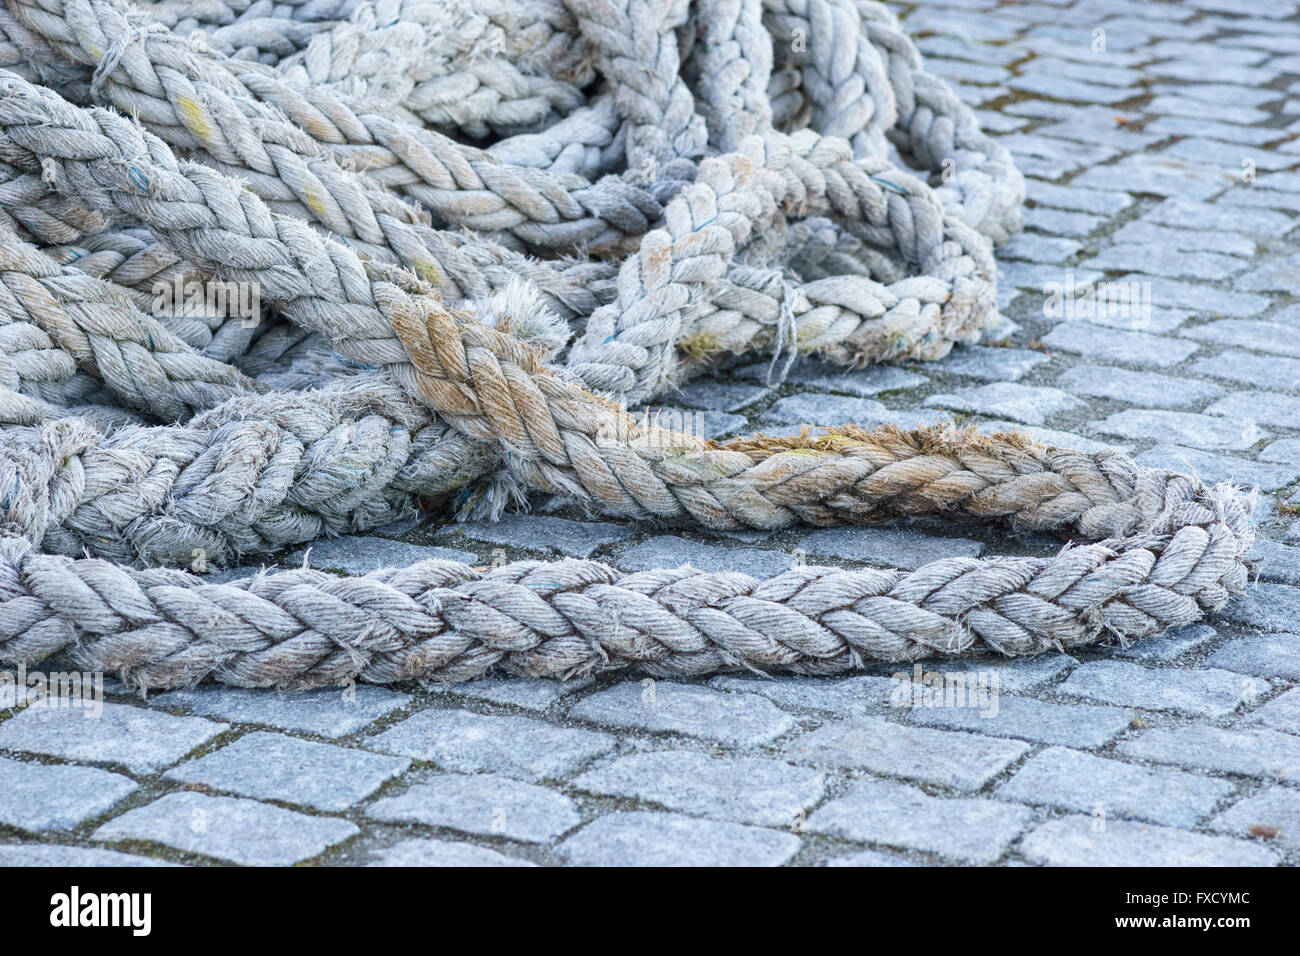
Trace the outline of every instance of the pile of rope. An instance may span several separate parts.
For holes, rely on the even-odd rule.
[[[792,438],[738,438],[721,444],[659,428],[627,412],[738,354],[771,355],[774,375],[800,354],[851,364],[941,357],[997,321],[993,246],[1020,228],[1023,178],[948,86],[931,75],[891,14],[873,0],[173,0],[137,7],[122,0],[2,0],[0,41],[0,661],[32,664],[57,653],[143,689],[215,680],[242,686],[313,687],[346,681],[465,680],[493,670],[558,678],[614,667],[683,676],[737,668],[830,675],[878,662],[995,651],[1009,656],[1138,637],[1198,619],[1247,583],[1251,500],[1230,487],[1137,465],[1123,454],[1048,448],[1013,434],[834,427]],[[953,514],[1081,537],[1052,558],[945,558],[910,572],[799,566],[765,580],[686,567],[627,574],[593,561],[516,562],[488,569],[435,560],[353,576],[287,569],[218,584],[188,569],[196,558],[214,567],[427,513],[493,517],[535,492],[561,494],[605,513],[664,524],[763,530]]]

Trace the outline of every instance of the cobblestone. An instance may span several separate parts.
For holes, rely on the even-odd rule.
[[[962,538],[919,537],[914,533],[899,530],[852,527],[838,527],[816,531],[799,539],[799,546],[809,554],[858,561],[890,567],[913,569],[931,561],[947,557],[977,557],[983,552],[983,544],[975,540]]]
[[[404,772],[410,765],[409,759],[386,756],[348,748],[302,740],[268,732],[253,732],[216,751],[178,766],[167,772],[165,778],[265,800],[274,800],[331,811],[344,811],[371,794],[388,780]]]
[[[1021,841],[1020,850],[1031,862],[1055,866],[1144,866],[1177,867],[1272,866],[1279,860],[1274,852],[1246,841],[1198,834],[1172,828],[1134,822],[1108,821],[1101,830],[1092,816],[1072,816],[1048,821],[1032,831]]]
[[[1279,780],[1294,785],[1300,785],[1300,737],[1261,729],[1253,729],[1238,731],[1200,725],[1146,730],[1137,737],[1121,741],[1117,746],[1119,751],[1129,756],[1190,769],[1206,770]]]
[[[373,867],[535,867],[535,863],[505,855],[499,852],[469,843],[437,840],[418,840],[414,839],[401,842],[372,854],[366,865]]]
[[[372,685],[294,693],[267,692],[259,689],[230,688],[218,685],[206,685],[198,688],[168,692],[153,698],[157,703],[169,707],[184,706],[198,714],[237,723],[262,725],[331,738],[352,734],[408,704],[412,699],[409,695]]]
[[[56,829],[68,830],[91,818],[101,815],[137,789],[137,784],[128,777],[95,768],[22,762],[0,757],[0,777],[5,783],[0,789],[0,824],[34,832]]]
[[[713,819],[778,827],[792,827],[804,811],[819,802],[825,793],[824,773],[768,759],[748,758],[717,758],[687,751],[660,751],[626,756],[606,766],[585,773],[574,780],[574,787],[593,793],[649,801],[672,810]]]
[[[1199,348],[1195,343],[1173,340],[1143,332],[1100,328],[1088,323],[1067,321],[1061,323],[1042,339],[1042,343],[1049,348],[1080,354],[1089,359],[1161,368],[1179,364]]]
[[[808,830],[862,842],[873,843],[932,853],[969,863],[988,864],[1000,857],[1033,817],[1029,810],[992,800],[976,798],[938,799],[906,785],[863,779],[854,784],[845,796],[829,803],[808,819]]]
[[[1213,717],[1228,715],[1244,704],[1268,692],[1268,683],[1243,677],[1225,670],[1204,668],[1183,670],[1164,668],[1152,668],[1125,661],[1095,661],[1076,668],[1058,689],[1061,694],[1121,706]]]
[[[1067,393],[1056,389],[1010,383],[993,383],[986,385],[960,389],[952,393],[936,395],[926,400],[925,404],[958,410],[1008,418],[1031,425],[1041,425],[1050,417],[1061,412],[1081,407],[1084,403]]]
[[[1154,771],[1060,747],[1052,747],[1030,758],[1011,779],[996,790],[1000,798],[1029,804],[1054,806],[1108,818],[1114,816],[1182,827],[1194,826],[1236,789],[1231,784],[1191,773],[1164,770]]]
[[[558,727],[529,718],[481,715],[462,710],[424,710],[363,743],[369,748],[434,763],[443,768],[464,773],[491,772],[531,781],[562,777],[578,769],[581,765],[613,748],[616,739],[605,734]]]
[[[877,718],[866,717],[831,723],[795,739],[783,750],[787,759],[820,767],[853,768],[948,787],[960,791],[972,791],[978,789],[1029,750],[1029,745],[1018,741],[988,738],[968,733],[905,726]]]
[[[726,693],[702,687],[647,678],[641,681],[627,681],[587,697],[570,710],[570,717],[609,727],[632,728],[653,733],[673,733],[715,742],[730,747],[749,747],[770,742],[794,727],[794,720],[764,697],[739,693]]]
[[[986,708],[964,707],[916,707],[909,714],[909,721],[920,725],[1016,738],[1035,742],[1084,747],[1102,747],[1128,727],[1132,717],[1131,713],[1121,709],[1098,706],[1077,706],[1002,695],[998,695],[992,706]]]
[[[1300,792],[1288,788],[1274,787],[1243,800],[1214,817],[1209,825],[1216,830],[1242,837],[1261,837],[1291,848],[1300,848]]]
[[[144,841],[243,865],[285,866],[317,856],[329,848],[360,833],[358,826],[337,818],[310,816],[246,799],[203,795],[191,792],[174,793],[126,813],[95,830],[93,838],[101,842]]]
[[[508,517],[496,523],[474,522],[453,525],[438,533],[440,537],[462,537],[498,545],[552,553],[557,552],[579,558],[587,558],[600,547],[625,539],[635,533],[635,528],[609,523],[581,522],[553,516],[517,515]]]
[[[138,773],[153,772],[179,760],[191,751],[226,730],[229,725],[193,717],[178,717],[143,708],[113,703],[104,703],[102,717],[91,719],[78,709],[30,707],[0,725],[0,749],[12,752],[47,755],[73,761],[116,764]]]
[[[599,818],[559,845],[556,854],[570,864],[581,866],[778,866],[788,861],[798,850],[800,841],[793,834],[729,823],[702,820],[673,814],[646,812],[617,812]]]
[[[369,816],[386,822],[413,823],[443,827],[470,834],[498,836],[530,843],[550,843],[581,822],[574,802],[566,796],[535,785],[490,775],[447,775],[434,777],[412,786],[401,794],[378,799],[366,810]]]
[[[1067,370],[1058,380],[1057,384],[1072,393],[1111,399],[1153,408],[1181,408],[1201,405],[1223,394],[1223,389],[1213,384],[1150,372],[1140,372],[1119,368],[1088,365],[1082,365]],[[1211,408],[1208,414],[1218,414]]]

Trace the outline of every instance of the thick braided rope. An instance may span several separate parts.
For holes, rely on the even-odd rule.
[[[60,265],[34,248],[0,232],[0,320],[12,323],[11,328],[28,324],[46,332],[59,347],[63,357],[70,357],[83,369],[101,379],[116,398],[125,405],[171,420],[187,417],[191,410],[209,408],[237,394],[253,391],[254,383],[231,367],[198,354],[153,317],[144,313],[114,285]]]
[[[158,135],[181,148],[202,150],[213,167],[241,173],[265,197],[293,204],[293,214],[319,219],[332,231],[382,245],[373,207],[378,198],[322,152],[321,144],[387,187],[398,189],[450,222],[482,230],[508,230],[535,246],[573,248],[582,243],[598,245],[644,231],[658,207],[634,188],[614,178],[595,185],[571,176],[559,181],[543,170],[505,166],[478,150],[372,112],[333,93],[328,86],[299,89],[283,82],[273,70],[206,51],[156,25],[137,25],[125,0],[74,0],[38,5],[35,0],[10,0],[13,10],[60,53],[59,65],[100,66],[111,49],[118,59],[97,74],[100,95],[122,111],[143,116]]]
[[[694,675],[741,668],[834,675],[875,660],[896,661],[990,650],[1013,655],[1076,647],[1106,637],[1134,638],[1195,620],[1245,584],[1243,556],[1253,543],[1248,514],[1235,490],[1183,481],[1135,536],[1064,549],[1055,558],[943,559],[909,572],[800,567],[761,582],[741,573],[703,573],[687,568],[624,575],[594,561],[519,562],[489,571],[437,560],[345,578],[308,570],[267,573],[226,584],[210,584],[187,572],[163,569],[136,571],[97,559],[78,560],[35,554],[21,537],[0,539],[0,659],[31,662],[65,650],[83,667],[120,671],[128,684],[144,688],[188,685],[206,677],[241,686],[313,687],[357,677],[376,682],[471,679],[492,669],[553,678],[628,667],[658,675]]]
[[[346,360],[382,368],[392,380],[339,372],[339,395],[238,397],[184,425],[164,429],[96,428],[35,396],[0,391],[0,518],[10,536],[0,546],[0,657],[28,661],[66,650],[90,666],[117,668],[136,686],[177,686],[207,677],[256,686],[314,686],[353,676],[376,680],[467,678],[491,669],[559,676],[616,666],[677,675],[741,667],[831,674],[869,661],[981,650],[1023,654],[1112,636],[1129,639],[1192,620],[1245,584],[1250,502],[1232,489],[1137,466],[1123,456],[1050,450],[1011,436],[842,429],[820,437],[711,443],[646,427],[542,364],[563,340],[504,331],[538,309],[538,292],[519,285],[524,307],[505,306],[501,287],[473,313],[448,310],[427,285],[279,215],[220,173],[177,161],[163,143],[104,111],[84,112],[11,74],[0,74],[0,156],[19,178],[35,176],[93,214],[143,223],[198,272],[257,283],[302,330],[322,333]],[[884,274],[916,304],[921,343],[961,333],[991,293],[987,240],[969,227],[970,213],[859,150],[873,142],[871,126],[852,144],[811,131],[788,137],[769,129],[764,37],[753,4],[700,3],[689,21],[686,6],[584,2],[578,17],[615,90],[631,155],[664,162],[653,184],[669,202],[663,222],[619,272],[617,296],[631,313],[606,340],[632,353],[606,365],[634,370],[631,389],[652,391],[679,374],[669,351],[700,330],[738,346],[790,328],[795,313],[818,313],[832,330],[852,320]],[[959,511],[1024,527],[1069,529],[1098,543],[1065,549],[1054,558],[935,562],[913,573],[796,569],[769,582],[683,570],[627,576],[588,562],[522,563],[488,572],[437,562],[350,579],[292,571],[219,586],[181,572],[35,554],[32,545],[130,562],[184,561],[184,547],[209,544],[222,556],[262,551],[407,512],[424,489],[445,497],[467,488],[504,456],[512,483],[594,500],[617,512],[729,527],[774,528]],[[771,266],[826,251],[871,265],[803,283],[850,279],[805,308]],[[944,111],[905,111],[927,143],[950,144]],[[609,30],[627,21],[647,60],[672,72],[649,80],[632,69],[637,53]],[[2,352],[36,364],[53,339],[27,318],[10,324],[47,335]],[[676,30],[714,34],[679,70]],[[851,95],[811,95],[819,126],[842,121],[832,107]],[[698,163],[701,123],[730,153]],[[139,39],[120,36],[110,66]],[[83,386],[85,370],[50,384]],[[853,341],[831,330],[824,345]],[[822,217],[788,225],[792,213]],[[480,268],[466,251],[465,276]]]

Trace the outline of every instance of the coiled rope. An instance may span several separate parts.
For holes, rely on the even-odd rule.
[[[1024,654],[1145,635],[1198,619],[1247,583],[1251,498],[1109,452],[1089,454],[969,431],[830,428],[820,435],[711,442],[642,423],[626,411],[736,353],[817,354],[848,364],[940,357],[997,320],[992,245],[1018,230],[1024,183],[1005,150],[979,130],[971,111],[929,73],[891,15],[871,0],[558,0],[164,3],[138,9],[122,0],[6,0],[0,21],[0,661],[31,664],[57,653],[146,689],[215,680],[246,686],[311,687],[344,681],[464,680],[492,671],[558,677],[617,667],[678,676],[739,668],[821,674],[938,654]],[[441,505],[490,515],[536,491],[559,493],[626,517],[715,528],[777,529],[953,513],[1084,538],[1051,558],[940,559],[911,572],[797,567],[767,580],[684,568],[627,575],[593,561],[519,562],[487,570],[439,560],[342,578],[304,568],[218,584],[183,569],[197,552],[216,565],[373,527]],[[153,289],[199,281],[257,288],[264,314],[156,308]]]

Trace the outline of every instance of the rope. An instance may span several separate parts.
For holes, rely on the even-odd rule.
[[[1024,654],[1142,636],[1200,618],[1247,582],[1251,497],[1104,452],[1091,455],[973,431],[831,428],[818,435],[709,442],[640,422],[625,407],[661,395],[729,354],[769,353],[775,378],[801,353],[851,364],[941,356],[997,319],[992,246],[1018,229],[1023,182],[1005,150],[979,130],[971,111],[929,73],[892,16],[870,0],[527,0],[470,5],[401,0],[129,5],[125,0],[9,0],[0,22],[0,586],[0,660],[30,663],[59,652],[146,689],[213,679],[245,686],[311,687],[342,681],[465,680],[491,671],[561,677],[618,667],[676,676],[739,668],[826,674],[936,654]],[[593,561],[519,562],[488,570],[435,561],[353,577],[284,570],[218,585],[185,570],[197,553],[216,566],[438,509],[488,518],[537,491],[562,494],[617,515],[675,525],[768,530],[953,514],[1078,537],[1053,558],[941,559],[912,572],[797,567],[766,581],[683,568],[626,575]],[[194,315],[152,301],[158,286],[230,282],[257,289],[265,307],[250,321],[231,307]]]

